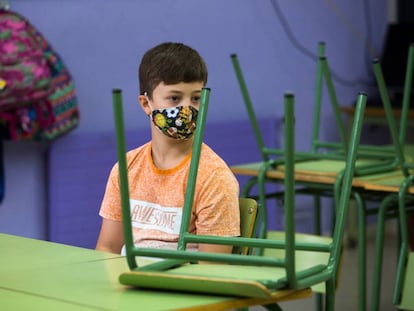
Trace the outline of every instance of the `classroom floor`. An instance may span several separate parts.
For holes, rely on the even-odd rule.
[[[344,259],[339,286],[336,297],[336,311],[343,311],[358,310],[357,267],[357,249],[347,247],[344,254]],[[396,227],[395,223],[390,221],[387,225],[387,233],[385,241],[384,265],[382,279],[382,293],[380,307],[380,311],[388,311],[397,310],[392,303],[392,299],[397,257],[397,240]],[[368,286],[367,301],[367,311],[370,307],[370,290],[372,282],[372,268],[374,255],[375,233],[375,224],[368,227],[368,237],[367,264],[368,268],[367,281]],[[316,310],[315,306],[314,297],[293,302],[287,302],[280,305],[284,311],[311,310]],[[255,307],[248,310],[262,311],[267,309],[261,307]]]

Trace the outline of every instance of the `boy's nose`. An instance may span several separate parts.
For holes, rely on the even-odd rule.
[[[195,106],[194,105],[192,101],[191,97],[187,98],[187,96],[183,101],[183,105],[191,106]]]

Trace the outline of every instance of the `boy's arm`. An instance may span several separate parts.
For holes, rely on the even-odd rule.
[[[120,254],[123,244],[124,246],[123,229],[122,222],[106,219],[104,218],[102,222],[100,233],[98,239],[96,246],[96,250]]]
[[[199,244],[199,246],[198,248],[200,252],[206,252],[225,253],[231,253],[232,251],[232,246],[226,245],[205,244],[204,244]],[[205,261],[199,261],[199,264],[223,264],[221,263]]]
[[[233,247],[230,245],[223,245],[205,244],[199,244],[199,248],[198,246],[200,252],[207,252],[224,253],[231,253]]]

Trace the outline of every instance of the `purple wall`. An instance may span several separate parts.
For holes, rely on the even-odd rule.
[[[73,75],[76,83],[82,117],[80,126],[73,134],[112,131],[111,88],[120,86],[124,91],[126,122],[127,128],[146,127],[147,120],[136,104],[137,88],[137,68],[140,58],[147,49],[163,41],[180,41],[188,44],[199,50],[206,60],[210,71],[208,86],[212,89],[209,120],[230,122],[247,119],[240,92],[231,64],[229,54],[237,53],[259,118],[280,118],[283,111],[283,93],[288,90],[296,93],[297,146],[300,150],[309,147],[315,71],[315,61],[305,54],[303,48],[315,54],[318,41],[327,42],[327,56],[333,71],[342,78],[354,81],[351,85],[345,85],[336,80],[337,93],[341,103],[347,104],[353,102],[359,90],[371,91],[357,80],[368,80],[366,61],[379,54],[387,19],[387,0],[378,0],[369,10],[372,34],[368,39],[371,54],[367,57],[364,41],[369,33],[366,23],[367,17],[363,2],[356,0],[343,1],[335,6],[329,2],[300,1],[214,0],[207,1],[195,0],[140,0],[10,0],[11,8],[26,16],[49,40],[65,61]],[[6,144],[6,158],[7,190],[5,200],[0,207],[0,231],[41,238],[45,235],[47,197],[44,149],[31,144]],[[322,119],[323,126],[322,135],[335,138],[336,133],[330,130],[333,122],[328,108]],[[17,210],[23,210],[33,221],[28,224],[20,217],[15,217]],[[20,202],[23,196],[30,205]],[[283,16],[276,9],[278,3]],[[23,151],[25,160],[18,156]]]
[[[137,68],[140,58],[147,49],[163,41],[181,41],[195,47],[205,58],[210,70],[209,86],[212,90],[210,116],[213,120],[246,119],[241,96],[229,58],[230,53],[237,53],[244,71],[251,95],[259,113],[259,117],[280,116],[282,112],[282,94],[288,90],[296,94],[298,104],[304,114],[298,114],[300,119],[310,114],[314,86],[315,62],[297,49],[289,39],[282,25],[282,21],[273,8],[272,1],[236,0],[186,1],[182,0],[166,1],[140,0],[65,0],[61,1],[47,0],[11,0],[11,7],[28,17],[37,28],[42,31],[65,60],[72,72],[77,85],[83,120],[79,131],[99,131],[111,128],[112,124],[111,98],[110,91],[113,87],[123,87],[126,106],[127,124],[136,127],[147,119],[136,106],[137,88]],[[348,81],[367,77],[365,65],[364,38],[367,32],[363,4],[357,0],[350,0],[338,7],[329,7],[328,2],[300,1],[277,1],[298,43],[311,52],[316,54],[317,44],[321,40],[327,42],[327,54],[333,70]],[[386,20],[385,0],[376,2],[371,11],[374,34],[369,44],[372,49],[379,51]],[[362,87],[358,82],[351,87],[344,87],[338,83],[337,90],[343,104],[352,102]]]

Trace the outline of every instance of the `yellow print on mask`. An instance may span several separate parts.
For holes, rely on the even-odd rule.
[[[165,127],[166,125],[166,118],[163,114],[159,113],[157,113],[154,117],[154,122],[157,126],[161,127]]]
[[[184,106],[180,112],[179,116],[180,116],[183,121],[187,121],[188,122],[192,120],[192,111],[189,106]]]

